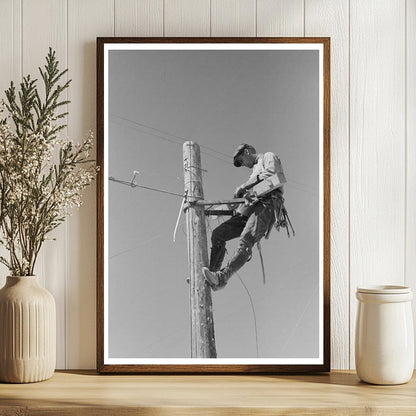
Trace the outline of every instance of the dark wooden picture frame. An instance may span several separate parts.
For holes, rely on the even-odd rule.
[[[203,373],[220,373],[224,374],[239,373],[281,373],[326,372],[330,371],[330,38],[325,38],[97,38],[97,163],[100,167],[97,182],[97,370],[101,373]],[[322,106],[321,110],[320,135],[322,154],[322,162],[320,176],[320,197],[322,201],[321,231],[322,241],[322,278],[319,301],[321,305],[321,347],[322,355],[319,363],[308,364],[302,363],[268,363],[252,361],[232,364],[217,363],[211,359],[207,360],[207,364],[201,362],[177,363],[130,363],[126,362],[112,363],[106,362],[105,345],[107,337],[105,324],[106,308],[105,297],[108,290],[105,283],[105,263],[106,259],[105,244],[107,226],[105,220],[106,177],[107,160],[105,139],[107,132],[105,112],[105,84],[106,80],[105,73],[107,62],[105,46],[115,44],[133,45],[146,44],[150,45],[171,44],[213,44],[217,45],[238,44],[257,45],[261,44],[310,45],[317,45],[320,52],[322,80],[320,78]],[[135,184],[133,178],[131,185]]]

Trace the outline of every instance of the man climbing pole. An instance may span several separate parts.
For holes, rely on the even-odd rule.
[[[260,242],[261,238],[268,237],[273,225],[278,229],[282,227],[286,228],[289,237],[289,224],[293,231],[283,203],[283,184],[286,182],[280,161],[274,153],[268,152],[263,154],[257,153],[254,147],[249,144],[240,144],[233,155],[234,167],[243,166],[253,170],[247,182],[239,186],[234,193],[234,198],[245,197],[247,202],[241,205],[233,216],[213,230],[211,238],[212,243],[209,268],[203,267],[204,277],[213,290],[222,289],[227,283],[231,276],[239,270],[251,258],[253,245]],[[238,249],[224,268],[221,267],[226,251],[226,242],[240,236]],[[256,187],[261,188],[260,192],[255,192]]]

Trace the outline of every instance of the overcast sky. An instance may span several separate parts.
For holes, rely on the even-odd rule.
[[[215,331],[218,358],[256,358],[258,349],[261,358],[318,357],[318,344],[319,166],[318,51],[129,51],[110,51],[109,59],[109,176],[129,181],[135,169],[140,172],[137,183],[180,194],[184,193],[182,145],[185,140],[193,140],[201,145],[205,199],[229,199],[236,187],[247,180],[251,170],[233,167],[231,156],[238,145],[244,142],[254,145],[258,152],[272,151],[280,157],[288,182],[285,187],[286,205],[297,235],[289,240],[284,231],[273,230],[269,239],[262,242],[267,281],[263,286],[259,254],[254,248],[252,260],[240,270],[240,278],[234,275],[225,289],[213,293]],[[138,188],[132,188],[109,181],[109,352],[111,358],[190,358],[190,322],[185,219],[183,215],[175,243],[172,237],[182,198]],[[252,307],[243,282],[251,295],[257,323],[257,341]],[[220,223],[210,218],[207,238],[210,246],[210,230]],[[237,243],[227,244],[229,254],[233,254]]]

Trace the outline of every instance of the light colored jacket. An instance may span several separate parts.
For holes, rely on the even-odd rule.
[[[281,168],[281,164],[279,159],[274,153],[270,152],[266,152],[266,153],[258,155],[248,182],[250,182],[257,177],[262,180],[273,175],[278,173]]]
[[[274,153],[270,152],[266,152],[257,156],[255,164],[253,165],[252,172],[247,182],[247,184],[255,182],[258,177],[259,180],[263,180],[275,174],[283,173],[282,166],[280,160]],[[241,204],[237,210],[237,211],[240,214],[249,217],[254,210],[254,205]],[[279,188],[281,193],[283,193],[283,185]]]

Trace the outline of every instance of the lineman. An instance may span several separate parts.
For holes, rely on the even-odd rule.
[[[204,277],[213,290],[222,289],[227,283],[231,276],[241,268],[251,258],[253,245],[261,240],[264,236],[268,234],[273,224],[280,219],[283,206],[283,184],[277,188],[261,197],[254,204],[241,204],[236,214],[213,230],[211,238],[212,243],[209,268],[203,267]],[[248,181],[241,185],[235,190],[234,197],[239,198],[245,196],[249,189],[267,178],[279,173],[283,174],[280,161],[274,153],[268,152],[263,154],[257,153],[254,147],[249,144],[240,144],[233,157],[235,167],[243,166],[253,170]],[[238,249],[224,268],[221,269],[226,250],[226,241],[240,237]],[[280,226],[287,226],[282,222]],[[286,219],[284,215],[283,222]]]

